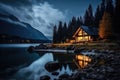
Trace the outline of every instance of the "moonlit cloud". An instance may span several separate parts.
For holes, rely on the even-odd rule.
[[[35,0],[33,3],[33,0],[28,0],[32,5],[27,6],[23,5],[18,6],[14,6],[10,4],[8,4],[0,3],[0,10],[5,11],[3,12],[12,14],[17,17],[20,21],[28,23],[33,27],[36,29],[37,29],[42,32],[45,36],[52,36],[52,31],[53,25],[58,24],[58,22],[62,20],[62,21],[65,20],[65,16],[63,12],[55,8],[47,2],[42,3],[38,3],[37,0]]]
[[[49,35],[47,34],[51,34],[51,31],[48,29],[52,29],[51,25],[52,27],[53,25],[58,23],[58,21],[66,19],[65,18],[65,17],[63,13],[57,9],[54,9],[51,5],[46,2],[43,4],[42,3],[38,5],[34,5],[32,8],[34,16],[35,21],[39,20],[38,23],[38,27],[40,24],[41,28],[45,31],[45,34]],[[42,23],[39,23],[40,22]]]

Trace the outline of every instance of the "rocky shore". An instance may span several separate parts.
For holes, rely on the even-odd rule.
[[[112,50],[95,50],[93,51],[97,53],[93,55],[86,55],[92,58],[92,60],[85,68],[81,69],[77,69],[70,75],[66,73],[63,74],[58,76],[58,75],[60,73],[55,72],[53,73],[49,72],[53,75],[57,76],[59,77],[58,78],[53,80],[119,80],[120,78],[120,52]],[[44,75],[40,77],[40,80],[51,80],[51,77],[46,75]],[[55,66],[52,65],[53,70],[57,69],[56,68],[56,64],[54,64]],[[58,64],[57,67],[58,69]]]
[[[86,80],[119,80],[120,78],[120,54],[119,52],[111,51],[102,51],[102,53],[98,53],[94,55],[91,55],[92,59],[92,61],[86,68],[79,70],[78,70],[73,74],[76,75],[72,77],[75,78],[72,80],[79,80],[77,79]],[[76,76],[77,75],[79,76]],[[81,76],[82,75],[84,76]]]
[[[101,47],[97,46],[98,47],[94,46],[81,47],[75,46],[66,46],[58,47],[60,46],[52,47],[54,46],[50,47],[44,45],[40,46],[42,45],[35,47],[35,49],[46,48],[44,49],[52,48],[59,49],[74,50],[76,54],[79,53],[88,53],[83,55],[85,55],[91,58],[92,60],[87,66],[81,69],[82,68],[79,68],[72,72],[72,74],[70,75],[66,73],[59,75],[59,73],[54,70],[59,68],[58,64],[57,62],[57,66],[56,67],[56,63],[51,63],[54,65],[51,65],[52,67],[49,66],[48,70],[46,70],[52,74],[53,75],[58,77],[53,80],[120,80],[120,53],[119,46],[99,46]],[[40,77],[40,80],[52,80],[50,76],[46,75],[44,75]],[[52,69],[55,71],[49,71],[49,69],[52,70]],[[33,47],[31,47],[30,52],[32,48],[33,50]],[[89,53],[91,54],[88,54]],[[93,53],[95,54],[92,54]]]

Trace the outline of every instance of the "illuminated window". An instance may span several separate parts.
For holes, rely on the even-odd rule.
[[[77,37],[77,40],[78,42],[83,40],[83,37]]]
[[[80,30],[80,32],[78,34],[79,36],[82,35],[82,30]]]

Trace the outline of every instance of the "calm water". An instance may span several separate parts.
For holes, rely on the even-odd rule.
[[[55,77],[50,74],[50,73],[47,72],[44,68],[45,63],[49,62],[50,61],[58,61],[62,63],[64,63],[62,64],[67,66],[63,67],[65,66],[63,66],[59,72],[61,72],[61,74],[65,72],[71,73],[71,71],[69,67],[66,63],[68,63],[72,61],[72,57],[74,56],[63,55],[65,54],[61,55],[61,54],[54,55],[51,53],[40,54],[36,53],[31,53],[27,52],[27,48],[32,45],[33,46],[39,45],[37,44],[1,44],[0,47],[0,80],[3,79],[15,79],[20,80],[18,79],[27,80],[39,80],[39,77],[44,74],[47,74],[53,77]],[[74,66],[76,65],[70,64],[69,65]]]
[[[28,65],[32,63],[30,62],[32,62],[39,58],[40,57],[39,55],[35,53],[31,54],[27,52],[27,48],[32,45],[34,46],[39,44],[0,44],[0,77],[4,78],[2,77],[7,76],[11,76],[12,74],[13,73],[14,73],[19,69]]]
[[[4,44],[0,45],[0,67],[2,67],[6,68],[7,67],[18,66],[22,64],[27,64],[39,58],[39,55],[35,53],[31,54],[27,52],[27,50],[28,46],[33,45],[33,44],[32,44]],[[34,45],[38,45],[36,44],[34,44]]]

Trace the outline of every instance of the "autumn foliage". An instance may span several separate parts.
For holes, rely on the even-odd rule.
[[[111,15],[109,13],[105,12],[104,13],[104,14],[101,21],[100,20],[99,29],[99,34],[100,38],[105,39],[107,39],[113,36],[112,22]]]

